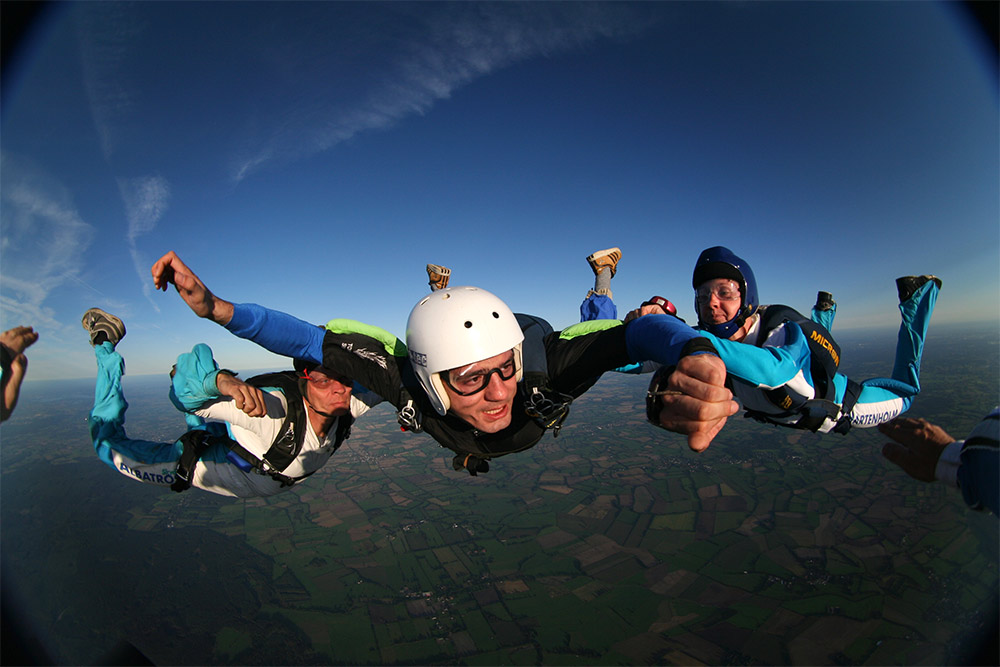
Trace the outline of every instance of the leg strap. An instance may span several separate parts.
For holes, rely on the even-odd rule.
[[[208,431],[201,429],[197,429],[186,432],[179,440],[182,445],[182,453],[178,463],[171,489],[176,492],[183,492],[191,487],[191,478],[198,461],[210,445]]]
[[[840,434],[846,434],[851,428],[851,422],[850,415],[856,404],[862,390],[862,386],[858,383],[853,381],[848,378],[843,402],[841,406],[841,416],[836,425],[831,431]]]

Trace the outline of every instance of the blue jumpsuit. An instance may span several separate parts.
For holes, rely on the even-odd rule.
[[[712,341],[726,365],[734,386],[734,394],[745,408],[774,415],[784,412],[768,401],[762,390],[785,387],[801,402],[815,397],[810,370],[810,350],[801,329],[795,323],[786,323],[773,331],[762,348],[754,347],[756,331],[752,330],[745,341],[737,342],[719,338],[707,332],[699,332]],[[939,289],[933,281],[929,281],[899,306],[902,320],[899,332],[894,368],[891,378],[872,378],[861,383],[861,393],[850,415],[852,426],[872,427],[892,419],[908,409],[919,390],[919,369],[924,341]],[[618,315],[614,305],[607,296],[592,294],[581,305],[582,320],[597,319],[596,314],[610,315],[611,320]],[[811,319],[831,331],[836,311],[835,304],[831,310],[823,311],[812,308]],[[835,377],[836,403],[842,404],[847,386],[847,376],[838,373]],[[640,372],[643,368],[640,364],[616,369],[623,372]],[[829,419],[819,431],[827,432],[837,424]],[[782,423],[795,423],[797,416],[782,419]]]
[[[827,331],[832,333],[832,328],[836,313],[836,304],[833,304],[829,310],[822,311],[813,307],[811,311],[811,320],[816,323],[824,327]]]
[[[611,297],[591,292],[580,305],[581,322],[605,319],[612,320],[617,318],[617,309]],[[831,332],[836,312],[836,303],[831,309],[824,311],[813,308],[811,312],[811,319]],[[640,364],[632,364],[615,369],[616,372],[635,374],[654,372],[658,368],[658,364],[648,362]]]
[[[752,330],[745,341],[737,342],[719,338],[707,332],[700,333],[712,341],[726,365],[728,374],[733,380],[734,394],[745,408],[774,415],[784,412],[768,401],[762,390],[782,387],[802,402],[815,397],[810,370],[810,351],[804,334],[799,326],[789,321],[771,332],[762,348],[753,345],[756,331]],[[892,375],[888,378],[874,378],[860,382],[862,389],[856,404],[850,413],[851,425],[857,427],[872,427],[892,419],[908,409],[919,392],[919,370],[926,333],[939,290],[934,281],[928,281],[907,300],[899,305],[901,320]],[[834,376],[835,403],[842,404],[847,386],[847,377],[839,373]],[[829,420],[818,430],[825,432],[830,431],[837,422]],[[796,417],[779,419],[779,423],[793,423]]]
[[[616,306],[611,297],[602,294],[590,293],[581,304],[580,308],[581,322],[603,319],[610,320],[618,319]]]
[[[237,408],[231,399],[221,396],[216,386],[217,365],[208,346],[199,344],[190,352],[179,356],[172,384],[171,399],[184,414],[188,429],[204,429],[214,434],[234,439],[250,452],[260,456],[267,451],[284,422],[286,404],[284,395],[277,389],[265,389],[264,397],[268,415],[258,418],[250,417]],[[177,465],[182,453],[182,443],[139,440],[128,437],[124,427],[127,404],[121,385],[125,361],[109,342],[94,346],[98,369],[95,391],[95,402],[89,418],[90,430],[96,453],[101,460],[121,474],[143,482],[168,487],[174,482]],[[221,495],[241,497],[269,496],[289,488],[267,475],[259,474],[235,456],[222,444],[214,444],[201,456],[192,476],[192,486]],[[334,451],[336,427],[332,427],[324,438],[320,439],[309,424],[300,454],[283,473],[298,478],[319,469]],[[355,384],[351,399],[351,413],[358,417],[382,399]]]

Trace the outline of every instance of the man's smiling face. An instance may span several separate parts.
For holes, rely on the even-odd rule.
[[[510,425],[512,416],[512,405],[517,392],[516,369],[513,350],[466,366],[441,373],[443,382],[451,404],[450,412],[484,433],[496,433]]]

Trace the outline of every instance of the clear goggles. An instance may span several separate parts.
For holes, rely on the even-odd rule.
[[[473,368],[477,364],[472,364],[463,369],[453,369],[440,373],[446,385],[457,394],[463,396],[470,396],[485,390],[489,384],[491,376],[495,373],[504,381],[508,380],[515,376],[518,370],[514,355],[512,353],[510,359],[498,367],[490,369],[479,369]]]
[[[696,296],[697,303],[708,303],[711,299],[713,295],[720,301],[734,301],[742,299],[739,285],[734,281],[711,284],[704,284],[697,289]]]

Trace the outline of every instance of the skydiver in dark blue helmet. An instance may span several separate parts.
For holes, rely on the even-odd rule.
[[[846,432],[851,426],[870,427],[889,421],[908,409],[919,391],[919,366],[929,321],[942,283],[940,279],[931,275],[902,277],[896,280],[902,318],[892,378],[873,378],[858,384],[838,372],[841,352],[826,327],[783,305],[760,306],[755,276],[747,262],[722,245],[703,250],[696,263],[691,283],[696,291],[695,306],[699,318],[698,329],[712,341],[726,365],[733,392],[749,415],[765,422],[823,432]],[[828,314],[834,305],[829,293],[820,293],[815,311]]]

